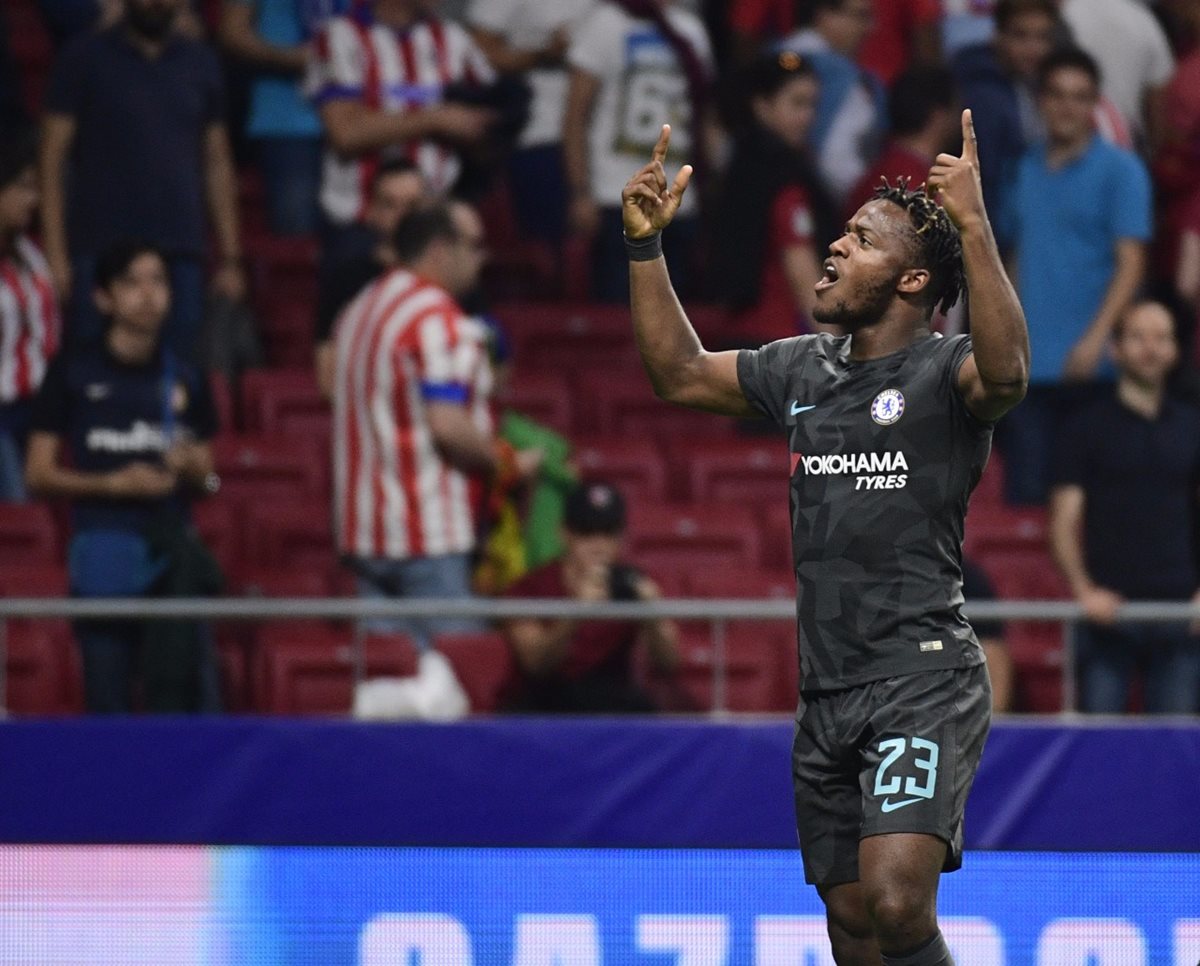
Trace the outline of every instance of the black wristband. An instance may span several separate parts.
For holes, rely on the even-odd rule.
[[[624,235],[624,241],[628,259],[632,261],[652,261],[662,257],[663,253],[661,241],[661,231],[656,231],[649,235],[641,238],[634,238]]]

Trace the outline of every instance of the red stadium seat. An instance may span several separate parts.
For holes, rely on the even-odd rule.
[[[193,523],[202,541],[218,561],[223,571],[228,574],[236,567],[242,556],[241,529],[238,508],[232,501],[219,496],[195,502],[191,511]]]
[[[1004,483],[1004,469],[1002,457],[993,448],[984,472],[971,497],[972,504],[985,504],[991,506],[998,506],[1004,503],[1003,489]]]
[[[307,622],[287,622],[265,626],[258,633],[259,675],[256,704],[259,709],[278,714],[348,714],[352,707],[354,675],[353,632]],[[411,641],[403,635],[367,636],[364,641],[366,677],[387,676],[411,676],[417,672],[417,655]]]
[[[734,432],[735,421],[667,403],[656,397],[644,373],[634,373],[623,376],[599,364],[595,370],[580,380],[577,392],[578,398],[587,401],[588,407],[578,407],[576,414],[576,435],[626,436],[632,439],[659,439],[670,442],[682,439],[710,439],[731,437]]]
[[[508,644],[503,635],[496,633],[443,635],[435,639],[434,645],[449,661],[469,698],[472,713],[488,713],[496,711],[515,670],[514,661]]]
[[[683,571],[756,568],[760,559],[760,542],[758,525],[751,510],[734,505],[712,505],[696,504],[684,506],[646,503],[630,507],[628,541],[630,559],[652,573],[663,574],[673,570]]]
[[[763,549],[762,566],[769,571],[783,570],[789,573],[793,573],[792,526],[789,506],[786,500],[772,500],[762,506],[760,510],[762,542]]]
[[[73,714],[82,711],[81,674],[77,652],[69,626],[63,621],[35,621],[13,620],[6,625],[6,693],[0,703],[12,714],[49,715]]]
[[[42,503],[14,504],[0,503],[0,565],[40,564],[55,564],[61,562],[59,536],[53,515],[49,507]]]
[[[727,627],[725,638],[725,711],[766,713],[794,711],[796,702],[793,681],[796,675],[788,671],[788,662],[794,663],[794,647],[788,646],[785,637],[770,625],[758,623]],[[673,675],[652,674],[652,693],[671,710],[703,712],[713,710],[714,688],[714,667],[717,657],[711,630],[707,625],[684,623],[680,636],[681,663]]]
[[[796,593],[794,576],[787,570],[720,569],[716,570],[698,570],[689,574],[687,579],[690,592],[699,598],[762,599],[775,599],[794,600]]]
[[[1014,664],[1017,700],[1022,711],[1054,713],[1062,709],[1062,672],[1064,661],[1064,633],[1062,624],[1051,621],[1007,621],[1005,625],[1005,641]],[[994,550],[981,554],[976,560],[992,580],[999,598],[1022,600],[1051,599],[1068,599],[1071,595],[1064,579],[1043,545],[1016,549]]]
[[[1015,508],[979,502],[972,502],[966,519],[965,548],[968,554],[981,558],[994,551],[1021,550],[1044,550],[1046,543],[1046,511],[1040,508]]]
[[[316,598],[331,596],[331,570],[303,566],[299,567],[264,568],[249,566],[238,570],[230,582],[236,593],[246,597],[279,598],[307,597]]]
[[[648,439],[610,438],[597,438],[585,440],[574,452],[574,461],[583,477],[603,480],[617,486],[630,504],[637,505],[646,502],[660,502],[667,498],[667,474],[660,447]]]
[[[786,505],[789,492],[789,456],[786,445],[782,441],[772,438],[761,441],[733,440],[717,443],[690,440],[682,442],[679,447],[689,466],[690,495],[693,500],[701,500],[764,504],[774,501]]]
[[[497,306],[494,314],[511,338],[523,340],[564,335],[578,337],[623,335],[632,341],[632,326],[629,309],[626,305],[597,303],[510,302]]]
[[[220,438],[214,441],[214,454],[222,486],[218,499],[258,503],[275,500],[326,499],[328,492],[328,468],[330,457],[317,440],[306,438],[285,438],[267,435],[242,435]]]
[[[595,305],[531,304],[511,304],[497,308],[496,315],[513,344],[517,372],[546,373],[577,371],[584,362],[589,368],[604,372],[619,371],[633,373],[641,369],[627,307],[616,305]]]
[[[236,432],[239,428],[236,416],[232,391],[229,381],[224,373],[214,371],[209,373],[209,387],[218,421],[219,433],[229,433]]]
[[[321,395],[311,365],[305,368],[251,370],[244,373],[241,381],[243,422],[247,431],[266,434],[305,435],[328,439],[330,434],[331,406]]]
[[[570,434],[572,427],[573,402],[571,388],[566,376],[554,373],[539,373],[526,371],[515,376],[508,387],[498,401],[504,407],[563,434]]]
[[[0,567],[0,598],[40,598],[66,597],[69,592],[69,581],[66,567],[59,564],[30,564],[26,565],[6,564]]]
[[[253,526],[245,533],[244,558],[247,563],[258,567],[310,571],[328,575],[336,562],[333,546],[332,526],[329,504],[323,501],[279,502],[254,505],[252,510]]]

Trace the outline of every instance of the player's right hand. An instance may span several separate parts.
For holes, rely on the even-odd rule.
[[[646,237],[666,227],[675,216],[690,181],[693,170],[692,166],[685,165],[668,188],[664,165],[670,138],[670,125],[663,125],[659,140],[653,149],[651,162],[641,169],[626,185],[622,193],[622,212],[624,231],[627,237],[634,238]]]

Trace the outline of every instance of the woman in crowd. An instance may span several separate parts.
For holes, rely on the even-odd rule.
[[[739,112],[746,125],[736,136],[731,160],[723,178],[714,221],[714,256],[719,297],[732,312],[730,340],[742,344],[757,344],[814,330],[810,310],[826,247],[837,233],[833,205],[817,176],[816,168],[807,151],[806,140],[815,115],[819,89],[814,69],[798,54],[785,52],[760,59],[746,71],[744,87],[748,108]]]

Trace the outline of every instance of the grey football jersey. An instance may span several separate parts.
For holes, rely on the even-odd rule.
[[[961,552],[968,498],[980,477],[990,452],[991,426],[971,415],[955,385],[958,369],[971,350],[970,337],[928,337],[884,358],[860,362],[850,360],[850,337],[806,335],[739,353],[738,377],[746,399],[786,431],[791,454],[790,494],[802,687],[808,691],[837,689],[888,677],[982,663],[982,651],[963,613]]]

